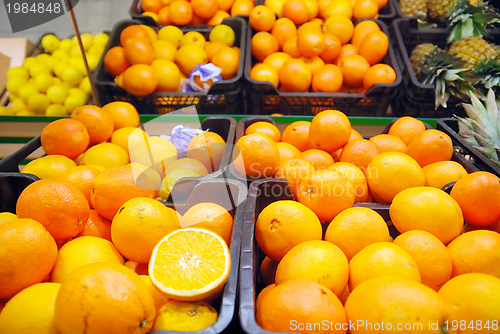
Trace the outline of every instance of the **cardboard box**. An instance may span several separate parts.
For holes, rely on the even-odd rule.
[[[6,73],[9,68],[17,66],[21,66],[24,60],[33,47],[33,43],[32,43],[26,38],[0,38],[0,92],[4,89],[6,81]]]

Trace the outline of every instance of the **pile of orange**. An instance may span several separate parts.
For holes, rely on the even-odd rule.
[[[318,6],[315,0],[306,2],[302,0],[288,0],[284,2],[282,17],[274,10],[266,6],[257,6],[250,12],[249,21],[253,29],[257,31],[253,36],[251,42],[251,53],[258,62],[253,64],[249,74],[252,79],[259,81],[268,81],[284,92],[348,92],[363,93],[374,84],[390,84],[396,80],[396,73],[390,65],[380,63],[388,53],[389,41],[388,36],[383,32],[375,21],[369,20],[359,22],[354,26],[349,15],[341,11],[326,12],[325,20],[316,17]],[[334,0],[327,8],[343,3],[350,6],[348,0]],[[373,0],[360,0],[355,3],[371,2]]]
[[[120,45],[109,49],[104,56],[104,66],[107,72],[115,76],[115,83],[129,93],[138,96],[148,95],[155,92],[180,92],[181,80],[187,78],[196,66],[211,63],[220,68],[222,79],[229,79],[235,76],[239,67],[240,49],[234,45],[234,32],[231,27],[224,25],[217,26],[218,34],[210,34],[208,42],[204,35],[196,31],[191,31],[184,34],[178,27],[171,25],[163,27],[157,32],[150,27],[143,25],[129,25],[120,34]],[[213,82],[204,82],[210,86]]]
[[[247,143],[258,143],[264,155],[252,154],[248,163],[252,171],[277,170],[275,177],[286,179],[295,200],[276,200],[262,209],[255,222],[255,239],[265,255],[259,270],[261,291],[255,302],[256,321],[264,329],[276,332],[304,332],[373,333],[375,327],[360,326],[352,327],[356,321],[364,321],[387,330],[400,324],[411,323],[426,332],[437,331],[448,323],[454,323],[456,329],[460,322],[490,324],[483,332],[491,332],[491,323],[497,323],[500,313],[500,227],[500,178],[488,172],[467,173],[461,165],[449,160],[452,155],[451,141],[442,131],[427,130],[423,122],[410,117],[403,117],[394,122],[388,133],[364,139],[351,126],[346,116],[337,111],[325,111],[317,115],[311,122],[301,121],[290,124],[282,134],[275,125],[264,122],[253,123],[238,143],[244,161]],[[353,206],[353,202],[370,202],[373,198],[380,202],[389,203],[390,222],[386,222],[379,213],[367,207]],[[444,184],[456,181],[449,195],[440,189]],[[400,234],[393,239],[387,224],[392,224]],[[278,167],[274,167],[273,143],[277,150]],[[437,325],[429,330],[429,322]]]
[[[251,10],[255,5],[255,1],[251,0],[159,0],[142,0],[142,15],[146,15],[152,17],[158,24],[163,26],[172,24],[181,26],[190,24],[197,25],[217,25],[221,24],[222,20],[227,17],[242,15],[248,15]]]

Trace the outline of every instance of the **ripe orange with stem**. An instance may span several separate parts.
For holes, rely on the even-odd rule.
[[[314,57],[320,55],[323,51],[325,47],[325,40],[322,32],[319,30],[307,29],[309,30],[298,31],[297,38],[297,46],[299,51],[303,56],[308,57]]]
[[[268,32],[258,32],[252,37],[251,42],[251,51],[254,57],[260,61],[263,61],[266,57],[275,52],[279,52],[279,45],[277,40],[275,36],[274,36]]]
[[[340,61],[338,66],[339,66],[344,76],[344,83],[348,85],[356,87],[362,85],[364,77],[370,66],[367,60],[363,57],[359,55],[349,55],[343,57]]]
[[[275,15],[273,11],[267,7],[262,5],[260,5],[253,8],[250,13],[249,18],[249,22],[253,29],[260,31],[270,31],[273,27],[276,21]]]

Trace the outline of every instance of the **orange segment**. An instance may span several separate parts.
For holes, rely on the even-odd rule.
[[[149,274],[154,285],[168,297],[178,300],[191,301],[203,300],[221,291],[228,278],[231,264],[229,250],[224,240],[217,234],[208,230],[196,228],[184,228],[170,233],[161,240],[154,249],[149,266]]]

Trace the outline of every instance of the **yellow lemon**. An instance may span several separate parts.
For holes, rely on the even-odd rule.
[[[129,156],[127,152],[122,148],[116,144],[108,143],[102,143],[91,147],[84,153],[79,164],[82,165],[96,165],[101,166],[107,168],[118,166],[126,166],[129,162]]]
[[[57,178],[61,174],[66,171],[77,166],[75,162],[67,157],[62,155],[49,155],[39,158],[28,163],[21,171],[21,173],[27,173],[35,175],[41,179],[53,178]]]
[[[153,329],[153,330],[178,331],[199,331],[204,329],[216,322],[218,315],[216,310],[209,304],[205,302],[189,302],[172,300],[172,301],[166,303],[158,312]]]

